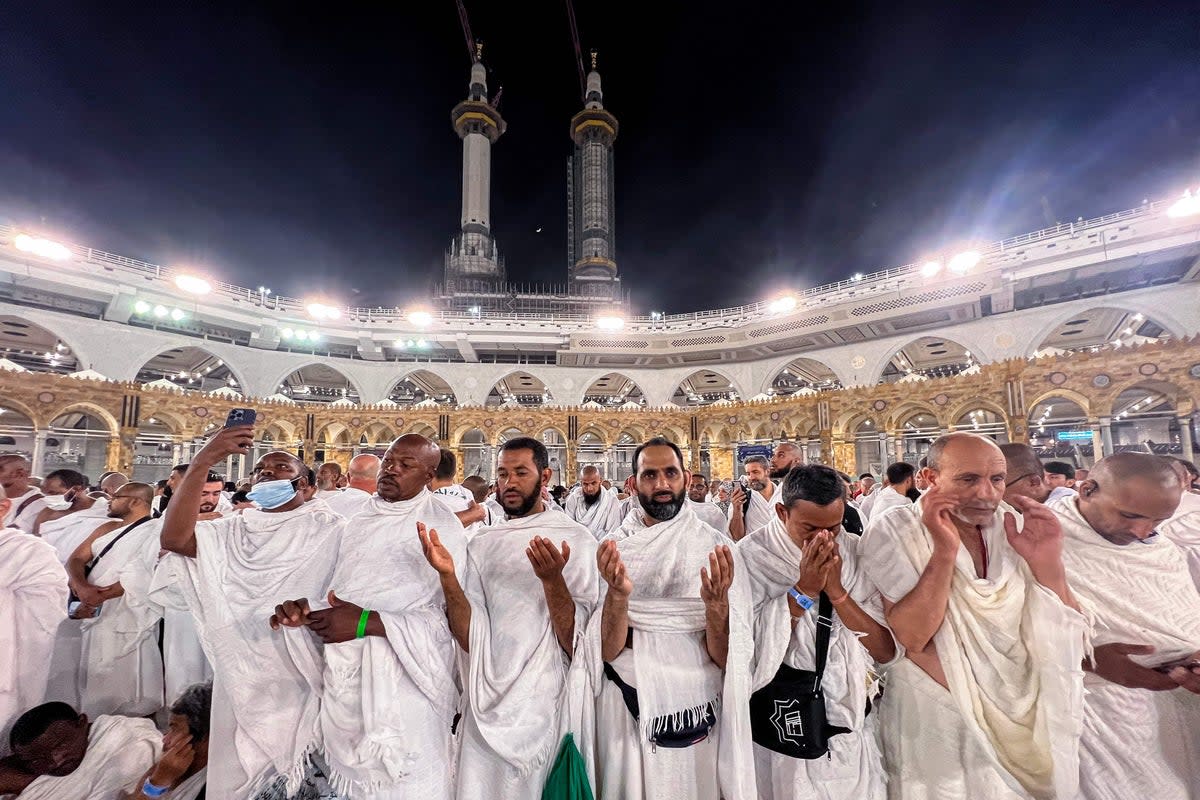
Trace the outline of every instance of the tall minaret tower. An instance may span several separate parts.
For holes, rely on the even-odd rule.
[[[504,265],[490,229],[490,146],[504,133],[506,124],[499,111],[490,104],[487,94],[486,71],[481,61],[483,44],[477,44],[470,80],[468,98],[455,106],[452,112],[452,123],[463,144],[462,206],[460,234],[453,239],[445,258],[445,283],[448,290],[468,288],[469,282],[501,283],[506,279]]]
[[[572,285],[583,292],[599,294],[613,291],[619,281],[615,253],[615,227],[613,145],[618,133],[618,122],[613,114],[604,109],[600,75],[596,69],[596,54],[593,50],[591,68],[586,80],[585,107],[571,120],[571,134],[575,147],[569,170],[569,277]]]

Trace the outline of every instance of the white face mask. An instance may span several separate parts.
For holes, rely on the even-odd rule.
[[[66,498],[66,495],[45,495],[43,499],[46,507],[52,511],[64,511],[72,507],[73,499]]]

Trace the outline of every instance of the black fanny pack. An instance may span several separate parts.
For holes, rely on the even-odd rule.
[[[668,723],[649,737],[652,744],[666,748],[688,748],[706,739],[716,722],[716,715],[714,705],[710,702],[705,709],[704,715],[698,724],[689,726],[676,726]],[[604,674],[621,692],[624,703],[635,721],[640,719],[640,708],[637,689],[626,684],[611,665],[605,661],[604,666]]]
[[[798,670],[782,664],[771,681],[752,695],[749,702],[752,739],[755,744],[789,757],[808,760],[822,757],[829,752],[829,741],[834,735],[849,733],[849,729],[830,725],[827,720],[825,702],[821,683],[826,663],[832,626],[832,603],[823,591],[819,598],[816,640],[816,671]]]

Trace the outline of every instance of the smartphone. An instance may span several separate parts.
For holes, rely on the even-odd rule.
[[[256,420],[256,410],[247,408],[234,408],[230,410],[224,425],[225,428],[248,425],[253,426]]]

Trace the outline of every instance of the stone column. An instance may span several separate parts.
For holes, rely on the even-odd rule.
[[[1114,448],[1111,425],[1112,421],[1110,417],[1102,417],[1099,421],[1099,428],[1102,447],[1102,451],[1097,451],[1103,455],[1098,457],[1097,461],[1100,457],[1109,455],[1114,452]]]
[[[45,474],[44,464],[45,456],[46,440],[48,436],[48,432],[44,430],[36,430],[34,436],[33,448],[31,455],[31,474],[37,476],[41,476]]]
[[[1091,425],[1093,451],[1093,463],[1104,457],[1104,446],[1100,424],[1094,421]]]
[[[1194,455],[1194,446],[1193,435],[1191,426],[1192,422],[1191,418],[1187,416],[1178,417],[1177,421],[1180,427],[1180,439],[1182,451],[1181,457],[1189,462],[1193,461]]]
[[[576,482],[578,470],[578,461],[577,444],[573,441],[567,441],[565,449],[565,458],[562,467],[562,474],[564,485],[571,486]]]
[[[878,434],[879,438],[880,458],[882,463],[881,470],[885,470],[891,462],[889,454],[889,438],[887,432],[881,432]]]

